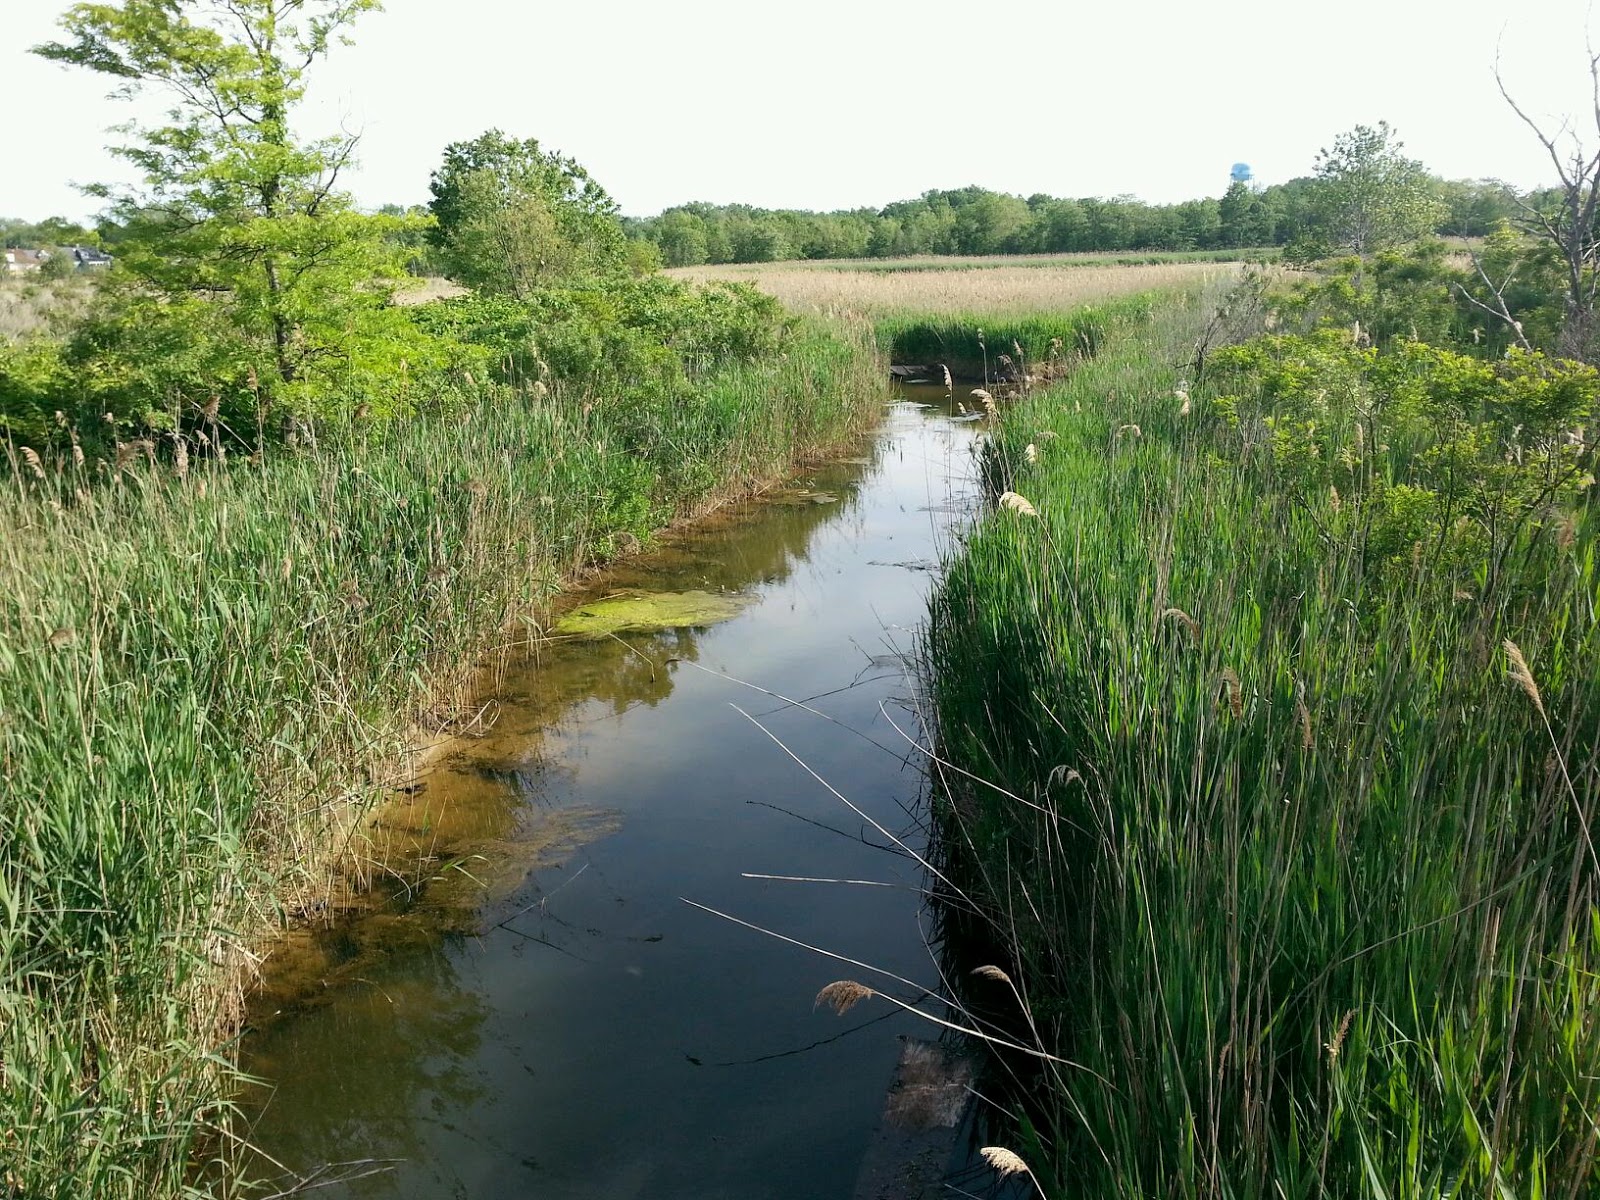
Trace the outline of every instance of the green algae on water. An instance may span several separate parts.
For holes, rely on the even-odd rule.
[[[752,597],[734,594],[688,591],[684,592],[639,592],[611,596],[578,607],[563,616],[551,632],[560,635],[596,639],[623,632],[649,632],[688,627],[704,627],[732,619],[752,603]]]

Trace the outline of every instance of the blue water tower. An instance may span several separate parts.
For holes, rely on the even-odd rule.
[[[1249,164],[1242,162],[1237,162],[1232,165],[1230,172],[1231,181],[1235,183],[1250,183],[1253,178],[1253,172]]]

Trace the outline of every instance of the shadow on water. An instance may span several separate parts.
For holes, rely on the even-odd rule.
[[[914,729],[905,666],[943,540],[972,502],[972,425],[902,403],[862,457],[812,471],[787,491],[724,511],[605,575],[591,599],[616,590],[740,592],[755,602],[718,625],[550,644],[496,688],[496,720],[385,808],[373,826],[378,886],[351,909],[290,937],[268,963],[242,1065],[265,1084],[244,1098],[264,1175],[302,1178],[331,1162],[395,1160],[391,1170],[313,1193],[349,1197],[848,1198],[909,1036],[930,1034],[916,1019],[866,1004],[842,1018],[811,1006],[820,987],[857,970],[711,915],[684,899],[913,979],[938,979],[926,942],[921,867],[882,832],[920,848],[920,765],[884,714]],[[736,683],[735,679],[805,702],[828,720]],[[831,796],[806,766],[859,806],[860,816]],[[869,880],[874,886],[793,880]]]

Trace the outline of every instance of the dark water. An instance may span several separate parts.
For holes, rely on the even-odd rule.
[[[899,1057],[901,1036],[936,1032],[878,1000],[839,1016],[812,1008],[817,990],[840,977],[882,982],[864,971],[712,915],[689,902],[937,987],[921,891],[923,871],[872,824],[919,848],[920,762],[879,709],[915,731],[904,659],[924,614],[932,561],[970,500],[972,426],[902,404],[863,456],[798,480],[805,491],[722,514],[696,533],[607,577],[606,587],[747,592],[758,601],[733,620],[708,628],[559,645],[505,679],[491,732],[450,758],[383,822],[396,844],[435,850],[384,906],[291,944],[278,959],[244,1061],[272,1090],[253,1095],[255,1143],[283,1170],[303,1179],[327,1164],[390,1159],[384,1172],[316,1191],[315,1196],[525,1198],[849,1198]],[[807,701],[831,722],[700,668]],[[774,881],[749,874],[869,881],[890,886]],[[818,782],[774,738],[863,811],[860,816]],[[347,1166],[317,1177],[319,1183],[366,1169]]]

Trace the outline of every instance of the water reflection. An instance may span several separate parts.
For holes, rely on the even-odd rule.
[[[964,504],[971,429],[897,410],[869,459],[822,469],[785,495],[717,514],[692,534],[608,574],[603,589],[754,591],[759,602],[723,626],[551,646],[501,687],[499,720],[383,815],[379,842],[396,860],[423,858],[376,902],[292,946],[270,975],[244,1065],[274,1087],[257,1098],[254,1138],[275,1161],[301,1176],[332,1160],[401,1158],[396,1170],[317,1193],[353,1197],[805,1197],[849,1195],[874,1126],[912,1018],[863,1012],[850,1023],[810,1007],[839,966],[683,904],[684,897],[915,978],[933,976],[921,930],[920,873],[731,706],[737,702],[878,823],[919,845],[913,802],[920,783],[878,708],[905,693],[898,660],[923,613],[929,572],[900,565],[932,558],[948,518],[928,510]],[[871,879],[902,886],[873,889],[782,883],[749,874]],[[815,703],[836,725],[737,686],[727,675]]]

